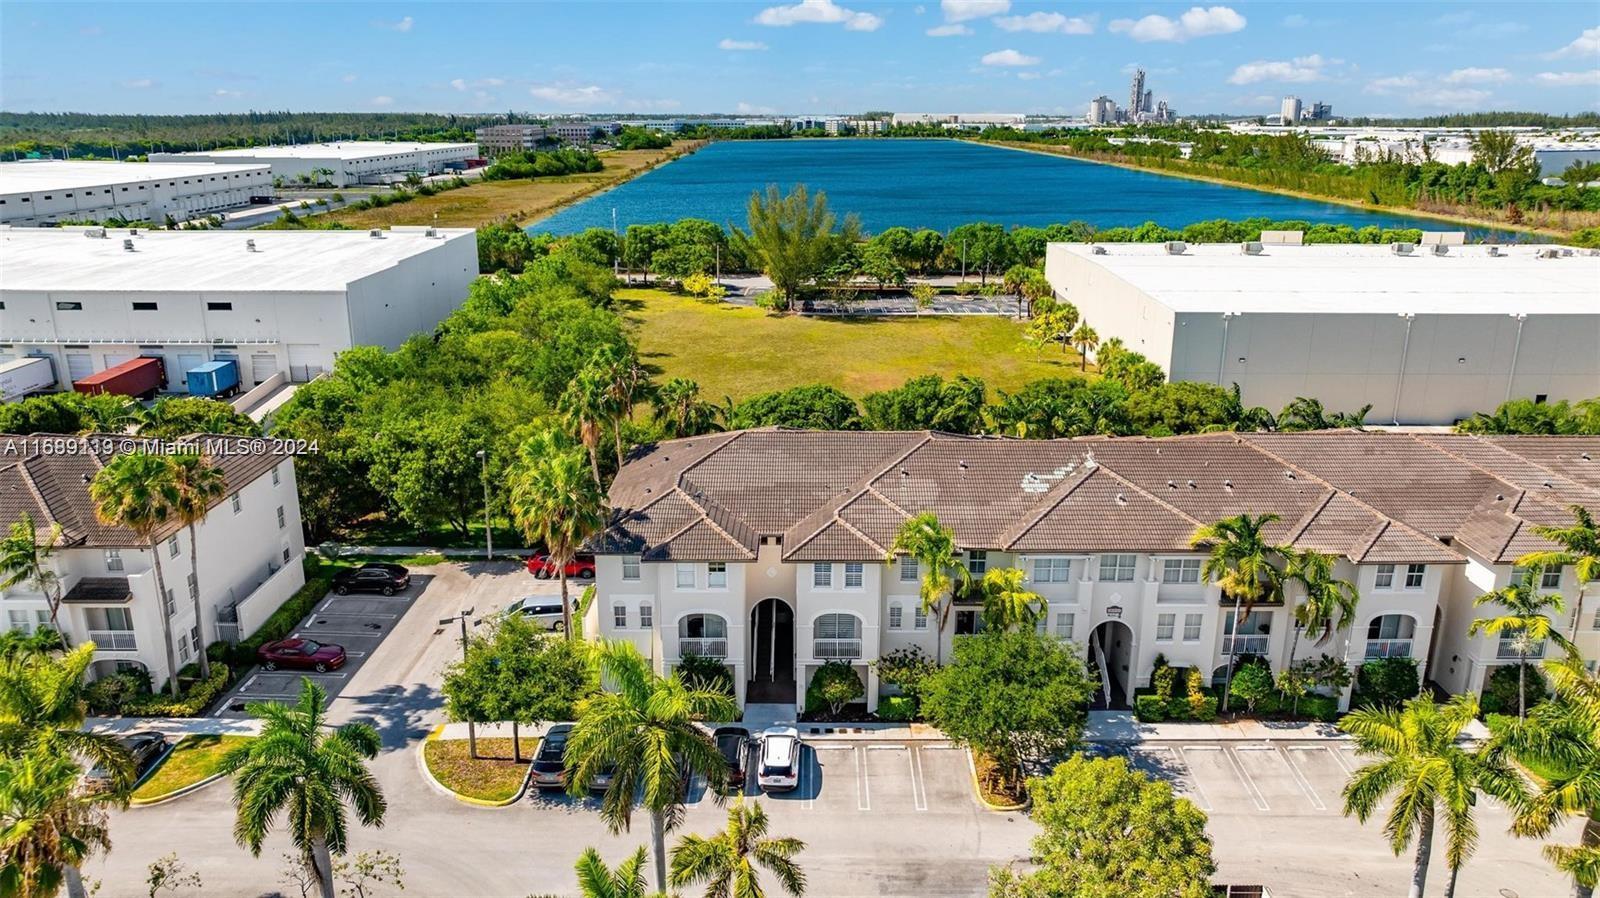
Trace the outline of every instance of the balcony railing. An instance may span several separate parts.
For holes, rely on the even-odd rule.
[[[814,644],[814,657],[822,660],[854,660],[862,657],[862,645],[860,639],[815,639]]]
[[[1237,637],[1224,636],[1222,649],[1225,654],[1248,655],[1266,655],[1269,649],[1270,641],[1270,635],[1246,635]]]
[[[725,659],[727,655],[727,638],[679,638],[679,658],[691,655],[715,659]]]
[[[1500,640],[1497,645],[1497,660],[1516,660],[1522,657],[1521,649],[1516,638]],[[1542,640],[1526,647],[1526,658],[1531,659],[1539,659],[1544,657],[1546,642]]]
[[[1412,640],[1371,640],[1366,643],[1364,658],[1371,659],[1393,657],[1412,657]]]
[[[135,633],[130,630],[92,630],[88,632],[89,640],[95,643],[97,649],[109,651],[137,651]]]

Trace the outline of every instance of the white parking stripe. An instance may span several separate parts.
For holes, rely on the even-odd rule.
[[[1292,753],[1280,748],[1283,753],[1283,757],[1289,768],[1294,779],[1316,810],[1327,810],[1326,806],[1317,794],[1309,780],[1299,768],[1295,762]],[[1320,748],[1320,746],[1304,747],[1295,747],[1301,750]]]
[[[311,614],[312,619],[328,617],[347,617],[394,620],[399,616],[394,614],[355,612],[330,612],[322,611]]]
[[[1187,762],[1186,753],[1191,750],[1204,751],[1220,751],[1220,746],[1184,746],[1174,754],[1183,761],[1183,765],[1188,769],[1189,779],[1201,810],[1210,813],[1213,807],[1192,768]],[[1159,750],[1170,752],[1174,751],[1173,747],[1157,746],[1140,750],[1153,751]]]
[[[907,754],[911,775],[914,809],[921,812],[927,810],[926,786],[923,780],[921,753],[913,747]]]
[[[871,809],[870,804],[869,779],[861,750],[858,748],[851,753],[855,765],[858,789],[858,810],[867,811]]]
[[[366,630],[362,631],[329,629],[325,628],[318,628],[313,632],[308,632],[303,629],[295,632],[292,638],[304,638],[308,636],[315,638],[331,636],[340,636],[364,638],[382,639],[385,635],[383,631]]]
[[[1233,751],[1225,747],[1223,753],[1236,773],[1240,778],[1258,809],[1264,811],[1270,811],[1270,806]],[[1263,746],[1244,750],[1271,750],[1270,746]]]

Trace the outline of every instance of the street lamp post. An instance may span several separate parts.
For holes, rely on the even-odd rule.
[[[439,626],[445,626],[458,621],[460,625],[463,662],[465,665],[467,659],[468,643],[468,631],[469,621],[475,609],[473,607],[469,607],[450,617],[439,619]],[[478,756],[476,745],[475,722],[469,719],[468,723],[469,745],[469,754],[475,760]]]
[[[492,561],[492,526],[487,473],[487,456],[485,450],[478,450],[476,454],[481,463],[481,479],[483,488],[484,500],[485,531],[486,545],[486,561]]]

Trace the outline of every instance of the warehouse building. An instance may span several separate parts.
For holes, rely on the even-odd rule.
[[[303,382],[330,368],[337,353],[359,344],[395,348],[413,334],[430,331],[462,302],[478,269],[475,236],[471,229],[397,228],[384,231],[151,231],[86,228],[0,229],[0,362],[28,356],[50,356],[62,390],[88,375],[141,356],[162,357],[169,391],[185,391],[184,372],[212,360],[237,360],[244,389],[271,381]]]
[[[479,148],[485,157],[492,158],[511,152],[532,152],[542,145],[559,139],[543,125],[525,124],[501,124],[477,128],[475,135]]]
[[[181,221],[249,204],[253,196],[270,196],[272,189],[269,167],[263,164],[222,165],[205,162],[149,164],[102,161],[25,160],[0,163],[0,224],[20,226],[48,226],[63,222],[101,222],[112,219],[161,223],[168,217]]]
[[[272,177],[287,183],[307,182],[341,187],[391,182],[411,173],[430,175],[453,169],[464,169],[479,153],[475,143],[431,143],[376,141],[353,141],[348,142],[259,147],[180,153],[150,153],[151,162],[205,162],[270,166]]]
[[[1448,424],[1516,397],[1553,401],[1600,396],[1600,254],[1560,247],[1443,245],[1457,235],[1424,234],[1424,245],[1299,245],[1299,232],[1278,232],[1262,244],[1050,244],[1045,272],[1058,297],[1073,303],[1103,341],[1116,337],[1160,366],[1172,380],[1240,386],[1245,403],[1277,411],[1297,397],[1313,397],[1342,412],[1372,406],[1367,420],[1374,423]]]

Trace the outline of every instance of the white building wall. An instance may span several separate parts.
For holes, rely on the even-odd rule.
[[[1107,270],[1072,253],[1063,244],[1048,244],[1046,251],[1045,271],[1058,299],[1072,303],[1079,311],[1082,320],[1092,326],[1103,340],[1121,336],[1127,348],[1140,353],[1169,373],[1173,370],[1175,313],[1171,309]]]
[[[67,221],[102,221],[112,218],[162,223],[169,214],[179,222],[222,210],[248,205],[252,196],[271,194],[271,179],[268,168],[160,178],[147,177],[156,170],[147,164],[125,163],[130,176],[126,179],[108,178],[105,183],[86,186],[32,190],[11,190],[0,184],[0,225],[29,226]],[[0,177],[7,170],[0,165]]]
[[[346,295],[347,319],[340,332],[348,334],[349,345],[379,345],[393,350],[415,333],[428,333],[461,304],[479,271],[475,232],[446,234],[437,239],[439,247],[433,251],[411,256],[398,265],[351,282]],[[319,343],[312,333],[304,333],[287,342]],[[424,229],[396,227],[395,232],[408,233]]]

